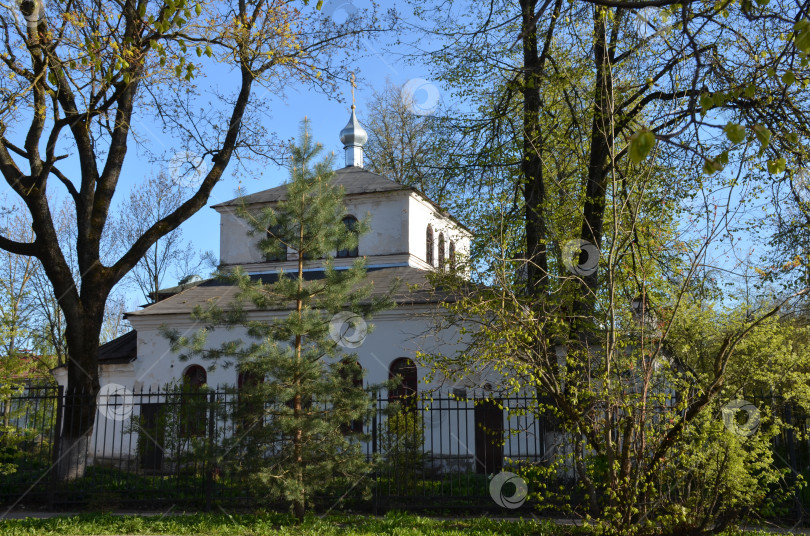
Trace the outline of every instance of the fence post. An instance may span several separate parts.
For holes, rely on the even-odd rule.
[[[64,406],[63,398],[64,396],[64,386],[58,385],[56,393],[56,400],[55,421],[51,451],[52,456],[51,463],[51,483],[49,487],[48,500],[48,507],[52,509],[55,501],[55,490],[59,481],[59,470],[58,465],[60,458],[61,433],[62,425],[62,417]]]
[[[373,484],[374,488],[372,510],[374,516],[378,515],[379,489],[379,471],[377,465],[377,457],[376,455],[378,451],[377,445],[378,437],[378,425],[377,420],[381,401],[378,394],[375,398],[373,405],[372,418],[372,461],[375,465],[373,469],[374,480]]]
[[[215,415],[216,393],[212,392],[209,396],[209,412],[207,441],[208,443],[208,452],[206,458],[206,466],[205,507],[206,511],[211,511],[212,505],[214,486],[214,453]]]

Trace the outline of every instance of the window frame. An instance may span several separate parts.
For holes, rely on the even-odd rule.
[[[389,366],[389,380],[393,380],[396,376],[400,376],[402,380],[399,386],[389,390],[389,401],[393,401],[411,398],[415,399],[418,393],[418,370],[414,361],[408,357],[400,357],[393,360]],[[401,374],[404,370],[408,370],[408,375]]]
[[[438,266],[441,271],[444,271],[445,267],[445,238],[443,232],[439,232],[438,239]]]
[[[434,232],[432,224],[428,224],[426,230],[426,255],[425,260],[430,266],[434,266]]]
[[[336,258],[354,258],[359,257],[359,239],[358,244],[352,249],[342,249],[337,251]],[[351,231],[357,234],[357,229],[359,222],[355,216],[351,215],[346,215],[340,222],[347,227]]]
[[[180,429],[180,436],[184,438],[201,437],[206,436],[208,411],[206,394],[202,390],[207,384],[207,370],[199,364],[191,364],[183,371],[182,378],[183,387],[181,392],[180,411],[181,418]],[[191,375],[197,373],[196,379]]]

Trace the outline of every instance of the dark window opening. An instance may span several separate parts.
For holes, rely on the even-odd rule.
[[[181,436],[185,437],[204,436],[206,427],[206,394],[200,391],[207,382],[207,374],[205,369],[198,365],[192,365],[186,369],[183,375],[183,386],[181,404]]]
[[[445,267],[445,241],[444,234],[440,231],[438,239],[438,263],[440,270],[444,271]]]
[[[434,250],[434,235],[432,225],[428,224],[426,232],[426,255],[425,260],[429,265],[433,266],[434,262],[434,258],[433,254]]]
[[[163,467],[166,418],[166,405],[158,403],[146,403],[141,405],[141,410],[139,418],[142,433],[138,434],[138,447],[140,455],[140,468],[147,471],[160,471]]]
[[[204,368],[198,365],[189,366],[184,373],[184,384],[188,387],[194,390],[197,390],[207,383],[207,374]]]
[[[264,382],[264,378],[254,373],[243,371],[238,374],[237,382],[238,392],[238,398],[237,400],[239,416],[239,426],[244,429],[250,429],[263,426],[264,417],[264,405],[261,400],[261,394],[257,388]]]
[[[503,466],[504,424],[504,411],[501,406],[502,401],[498,399],[477,401],[474,408],[475,433],[474,431],[476,469],[477,474],[492,474],[500,472]]]
[[[455,270],[456,266],[456,261],[455,242],[451,240],[449,243],[449,264],[451,270]]]
[[[342,221],[345,226],[352,232],[356,235],[358,226],[358,221],[355,217],[351,216],[346,216]],[[343,258],[358,257],[359,253],[358,246],[353,247],[355,248],[349,249],[344,249],[338,250],[337,255],[338,258]]]
[[[392,363],[389,370],[389,380],[399,379],[398,385],[389,391],[389,400],[395,401],[400,400],[415,399],[417,392],[417,370],[416,366],[412,360],[408,358],[399,358]]]
[[[344,359],[340,364],[339,374],[344,381],[349,385],[345,386],[344,390],[363,390],[363,372],[362,367],[356,360],[348,359]],[[342,430],[345,435],[363,432],[363,419],[356,419],[342,426]]]
[[[238,374],[237,386],[240,391],[244,388],[248,388],[255,387],[263,383],[264,379],[254,373],[243,371]]]

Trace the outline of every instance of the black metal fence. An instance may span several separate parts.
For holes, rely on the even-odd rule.
[[[130,391],[119,386],[118,390],[105,388],[96,399],[93,434],[70,455],[60,443],[60,433],[70,404],[87,404],[82,396],[65,399],[61,388],[32,389],[0,406],[0,502],[8,507],[21,504],[42,504],[52,507],[75,507],[105,508],[179,506],[210,508],[218,504],[245,506],[258,503],[268,507],[267,499],[253,495],[245,481],[246,451],[239,446],[247,425],[237,415],[240,394],[232,390],[193,391],[177,389]],[[532,410],[537,404],[533,398],[476,399],[426,394],[393,401],[376,394],[372,410],[362,422],[349,423],[346,431],[359,441],[373,469],[365,476],[372,494],[363,498],[353,485],[323,493],[318,499],[328,507],[338,499],[356,506],[375,509],[399,506],[455,507],[493,506],[489,488],[489,476],[525,464],[542,464],[548,461],[548,431]],[[80,477],[66,480],[58,475],[73,471]],[[84,467],[67,467],[70,462]]]

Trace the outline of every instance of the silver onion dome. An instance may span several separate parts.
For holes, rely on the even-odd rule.
[[[354,105],[352,105],[350,118],[348,124],[340,131],[340,139],[344,146],[347,167],[352,166],[363,167],[363,147],[368,139],[368,135],[365,129],[362,127],[357,119]]]

